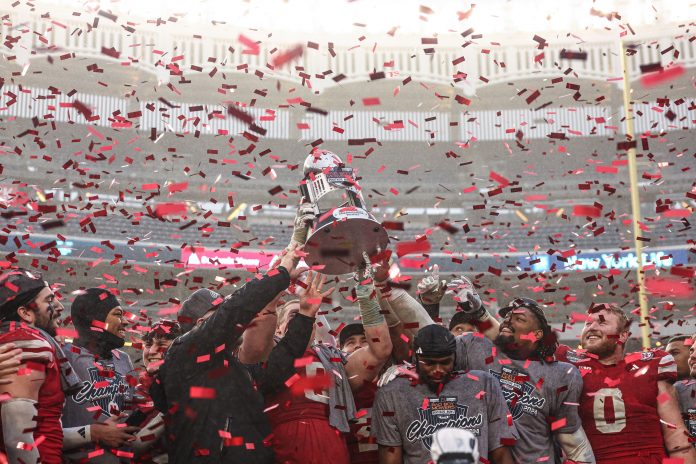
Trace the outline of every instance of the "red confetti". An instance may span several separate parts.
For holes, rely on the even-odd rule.
[[[191,386],[189,395],[191,399],[214,399],[216,396],[216,391],[214,388]]]
[[[299,358],[294,361],[294,367],[297,368],[306,366],[312,363],[314,359],[312,356],[306,356],[308,357]]]
[[[188,182],[182,182],[180,183],[174,183],[167,185],[167,189],[170,194],[178,192],[182,192],[188,189]]]
[[[689,281],[684,281],[679,279],[656,277],[649,277],[645,279],[646,292],[661,297],[690,298],[696,295],[694,287],[690,285]]]
[[[332,379],[330,374],[318,373],[317,375],[310,377],[301,377],[298,381],[294,382],[290,388],[291,393],[296,396],[303,396],[306,390],[318,392],[329,389],[331,387]]]
[[[303,46],[299,44],[289,50],[279,54],[274,57],[271,64],[274,68],[281,67],[286,64],[302,56],[304,51]]]
[[[601,209],[595,206],[589,205],[574,205],[572,214],[573,216],[590,217],[600,217],[602,213]]]
[[[566,418],[562,418],[551,423],[551,431],[555,431],[565,426],[567,422]]]
[[[6,281],[4,285],[4,286],[12,291],[12,292],[16,293],[20,290],[19,289],[17,286],[10,282]]]
[[[683,75],[685,71],[683,66],[681,64],[677,64],[665,69],[655,72],[645,74],[641,76],[641,82],[644,87],[653,87],[675,79]]]
[[[241,34],[238,37],[238,41],[243,44],[247,48],[242,51],[242,54],[258,55],[260,51],[259,45],[254,41]]]
[[[157,217],[176,216],[185,216],[187,213],[187,205],[184,203],[163,203],[157,205],[155,209],[155,213]]]
[[[675,266],[670,269],[670,274],[674,275],[688,279],[693,278],[696,272],[696,269],[689,267],[679,266]]]
[[[490,171],[489,178],[494,181],[498,183],[501,187],[505,187],[509,185],[510,185],[510,181],[508,179],[494,171]]]
[[[595,168],[596,172],[601,173],[610,174],[614,174],[618,173],[618,168],[612,166],[608,166],[596,165]]]
[[[73,338],[78,338],[78,334],[77,330],[73,329],[66,328],[62,328],[58,327],[60,328],[56,328],[56,335],[60,337]]]
[[[400,242],[396,244],[396,253],[399,258],[411,254],[426,253],[430,251],[431,247],[430,243],[427,239],[425,240],[421,240],[406,242]]]

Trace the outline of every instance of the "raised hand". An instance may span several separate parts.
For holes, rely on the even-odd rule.
[[[294,222],[293,233],[291,241],[291,244],[295,244],[304,245],[307,239],[308,232],[314,220],[316,219],[315,208],[312,203],[303,203],[298,206]]]
[[[300,298],[300,313],[306,316],[315,317],[321,305],[323,299],[329,296],[336,288],[332,287],[322,292],[327,276],[311,271],[307,274],[306,283],[307,286]]]
[[[460,310],[473,315],[476,318],[482,316],[485,311],[480,297],[476,291],[474,286],[470,280],[463,276],[458,279],[452,280],[447,286],[447,291],[453,293],[453,298],[457,303]]]
[[[387,252],[382,260],[375,264],[374,269],[374,279],[377,283],[381,283],[387,281],[389,277],[390,270],[393,263],[391,256],[391,253],[388,249]]]
[[[435,304],[439,303],[443,296],[447,287],[447,284],[445,280],[440,280],[439,275],[439,267],[436,263],[429,271],[430,271],[418,284],[417,288],[421,301],[425,304]]]
[[[302,246],[297,244],[293,244],[291,243],[283,252],[280,259],[279,265],[284,267],[290,273],[292,278],[293,273],[299,262],[302,251]]]

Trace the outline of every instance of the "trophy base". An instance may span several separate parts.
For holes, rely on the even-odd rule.
[[[369,256],[375,254],[379,249],[385,250],[389,242],[387,233],[380,223],[373,219],[370,214],[359,208],[352,208],[348,211],[341,211],[349,208],[343,208],[328,215],[327,219],[322,217],[310,235],[303,250],[308,254],[304,259],[309,266],[325,266],[317,272],[330,275],[337,275],[355,272],[364,261],[362,254],[366,251]]]

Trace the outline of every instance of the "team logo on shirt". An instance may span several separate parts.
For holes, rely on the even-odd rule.
[[[688,408],[685,415],[685,424],[687,428],[689,433],[692,437],[696,436],[696,409],[692,408]]]
[[[73,395],[74,401],[79,404],[87,402],[91,402],[101,408],[102,412],[108,416],[125,409],[127,386],[123,375],[114,371],[109,371],[108,378],[100,374],[100,370],[95,367],[91,367],[87,369],[91,380],[83,381],[79,392]]]
[[[529,376],[516,370],[503,366],[501,372],[488,371],[500,381],[501,389],[513,419],[517,420],[525,413],[536,417],[538,413],[544,406],[547,399],[535,395],[535,387],[532,383],[528,381]]]
[[[406,435],[407,439],[411,442],[421,439],[425,447],[430,450],[432,443],[432,437],[435,432],[441,428],[450,427],[466,429],[478,436],[480,436],[483,423],[483,417],[481,413],[471,416],[467,415],[468,410],[468,406],[459,404],[457,397],[443,397],[439,398],[432,398],[424,401],[424,405],[418,408],[419,419],[411,422],[407,428]]]
[[[568,362],[573,363],[573,364],[581,362],[587,359],[587,358],[584,353],[578,353],[577,351],[573,350],[569,350],[565,353],[566,359],[567,357]]]

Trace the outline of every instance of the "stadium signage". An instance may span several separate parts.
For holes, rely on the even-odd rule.
[[[549,271],[553,265],[560,270],[567,270],[588,271],[606,269],[626,270],[637,269],[638,265],[638,258],[635,252],[627,252],[581,253],[565,258],[554,255],[541,255],[520,258],[519,265],[524,268],[530,268],[536,272],[542,272]],[[688,264],[687,251],[683,250],[662,250],[647,252],[642,254],[644,266],[653,266],[657,268],[668,268],[678,264]]]
[[[203,248],[196,248],[194,249],[186,248],[181,250],[181,260],[187,267],[194,268],[209,268],[230,267],[234,268],[265,267],[270,263],[274,255],[259,252],[245,251],[240,251],[236,253],[224,250],[215,250]]]

